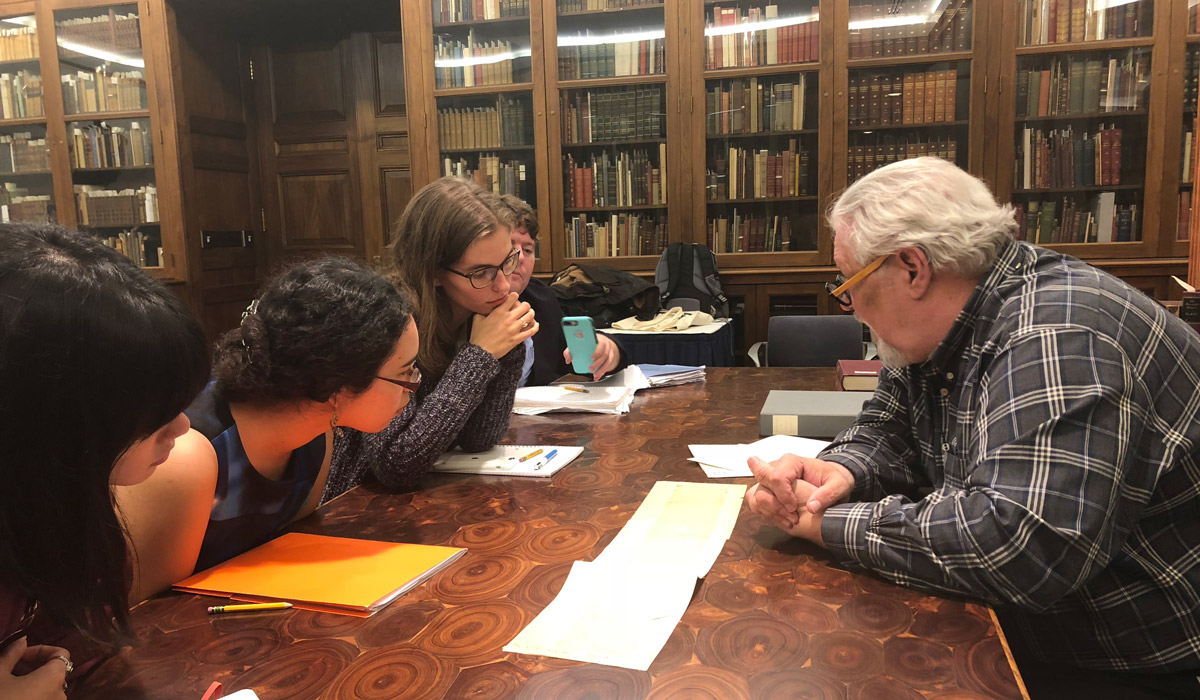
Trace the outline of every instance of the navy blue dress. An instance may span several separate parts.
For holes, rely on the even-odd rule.
[[[222,400],[213,381],[185,412],[194,428],[208,438],[216,451],[219,470],[213,505],[195,571],[202,571],[267,542],[283,533],[309,497],[322,466],[326,451],[325,435],[321,435],[293,452],[282,478],[277,481],[262,476],[248,461],[227,402]]]

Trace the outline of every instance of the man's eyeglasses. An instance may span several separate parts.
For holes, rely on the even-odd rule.
[[[381,376],[375,378],[400,386],[410,392],[416,392],[419,386],[422,377],[419,368],[415,366],[405,374],[407,375],[406,379],[394,379]]]
[[[481,267],[469,273],[464,273],[445,266],[444,269],[469,280],[473,288],[482,289],[493,284],[498,274],[502,273],[506,276],[511,275],[518,263],[520,254],[520,249],[514,249],[499,266],[489,266]]]
[[[844,307],[849,307],[853,304],[849,291],[859,284],[868,276],[876,270],[890,257],[891,253],[880,256],[847,280],[840,272],[835,278],[834,282],[825,282],[825,288],[828,294]]]

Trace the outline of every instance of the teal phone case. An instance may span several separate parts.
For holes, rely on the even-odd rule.
[[[575,373],[585,375],[590,374],[589,370],[597,344],[596,336],[592,319],[586,316],[570,316],[562,318],[562,328],[572,359],[572,368]]]

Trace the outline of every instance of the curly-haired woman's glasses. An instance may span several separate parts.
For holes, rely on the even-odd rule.
[[[422,377],[419,368],[415,366],[410,370],[406,371],[406,379],[394,379],[381,376],[375,378],[394,384],[403,388],[410,392],[415,392],[418,388]]]

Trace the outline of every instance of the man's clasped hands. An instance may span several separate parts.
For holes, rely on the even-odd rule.
[[[826,508],[846,501],[855,485],[854,475],[840,463],[787,454],[769,463],[753,456],[747,461],[757,483],[746,491],[745,500],[750,509],[777,527],[792,535],[806,539],[822,546],[821,521]]]

